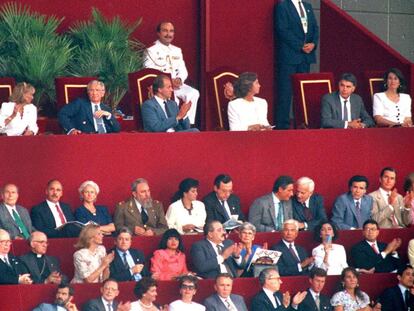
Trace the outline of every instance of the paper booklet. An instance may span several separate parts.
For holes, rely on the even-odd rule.
[[[254,264],[276,265],[280,258],[282,254],[281,252],[273,250],[269,250],[260,248],[257,248],[255,252],[247,270],[249,270],[251,265]]]

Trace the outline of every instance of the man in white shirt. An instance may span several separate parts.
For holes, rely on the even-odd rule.
[[[380,228],[399,228],[406,227],[411,224],[412,221],[411,206],[405,207],[402,195],[399,194],[397,188],[395,187],[396,179],[396,172],[394,168],[390,167],[386,167],[382,169],[379,180],[380,182],[380,188],[377,190],[369,194],[373,199],[372,218],[378,223]]]
[[[146,56],[144,62],[144,67],[156,69],[162,71],[162,72],[171,74],[173,88],[175,96],[185,102],[191,102],[191,106],[187,114],[191,124],[195,124],[195,121],[197,109],[197,103],[200,95],[199,91],[184,83],[188,76],[188,74],[181,49],[171,44],[174,38],[175,31],[174,26],[171,22],[161,22],[157,27],[157,31],[158,39],[153,46],[149,47],[146,52]]]

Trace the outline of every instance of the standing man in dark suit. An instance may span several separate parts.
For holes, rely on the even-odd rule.
[[[327,218],[323,202],[323,198],[321,195],[314,193],[315,184],[313,180],[307,177],[302,177],[297,180],[296,185],[296,194],[292,201],[293,211],[293,218],[298,221],[300,230],[306,230],[313,231],[316,226],[322,221],[327,220]]]
[[[205,239],[199,241],[193,244],[190,251],[192,262],[196,273],[203,278],[215,278],[221,273],[228,273],[233,277],[237,277],[237,269],[242,268],[242,259],[240,255],[242,248],[241,244],[235,243],[231,240],[225,239],[226,233],[222,224],[218,221],[211,221],[205,225],[204,229]]]
[[[231,275],[226,273],[221,273],[217,275],[214,287],[217,292],[205,299],[204,304],[206,311],[226,311],[231,310],[244,311],[248,310],[246,305],[242,296],[234,294],[232,292],[233,279]]]
[[[179,109],[177,103],[170,99],[172,95],[173,89],[171,79],[164,75],[159,75],[154,80],[152,87],[154,93],[154,97],[145,101],[142,105],[141,112],[142,110],[142,118],[145,132],[177,132],[181,131],[190,132],[198,132],[196,128],[191,128],[189,119],[187,114],[191,107],[192,103],[190,102],[183,103]]]
[[[210,192],[210,193],[202,199],[205,205],[207,214],[206,223],[213,220],[216,220],[222,223],[226,222],[233,216],[237,216],[238,220],[245,221],[245,216],[241,210],[240,201],[239,197],[233,194],[233,184],[232,180],[230,176],[225,174],[220,174],[215,178],[214,183],[214,191]]]
[[[120,126],[109,106],[105,105],[102,101],[105,95],[105,86],[102,81],[93,80],[88,83],[87,87],[87,91],[89,99],[78,98],[63,107],[58,114],[59,123],[68,135],[77,135],[83,133],[98,133],[100,134],[118,132],[120,131]]]
[[[16,257],[10,254],[11,245],[12,241],[8,232],[0,228],[0,284],[32,284],[32,280],[28,271],[25,265]]]
[[[111,278],[117,281],[138,281],[144,276],[149,276],[149,273],[147,267],[145,267],[145,258],[143,253],[139,250],[131,248],[132,238],[132,233],[127,227],[120,229],[115,242],[116,246],[114,250],[115,257],[114,258],[110,265],[110,278]]]
[[[325,284],[326,280],[327,272],[323,269],[319,268],[315,268],[311,270],[309,279],[310,287],[307,291],[307,294],[303,301],[300,303],[297,310],[300,311],[331,311],[332,307],[330,303],[330,298],[322,294],[321,293]]]
[[[297,310],[298,305],[303,301],[307,294],[307,292],[298,292],[293,298],[291,303],[289,291],[282,294],[280,291],[279,292],[282,281],[278,272],[276,268],[266,268],[260,272],[259,277],[259,281],[263,289],[260,291],[253,297],[251,305],[251,311],[292,311]]]
[[[362,99],[359,95],[353,94],[355,90],[357,83],[356,77],[350,73],[343,73],[339,82],[339,91],[324,95],[321,104],[321,127],[324,128],[351,128],[349,129],[358,128],[373,127],[375,124],[373,120],[366,110]]]
[[[293,219],[292,202],[291,197],[293,196],[294,186],[294,180],[289,176],[279,176],[275,181],[273,186],[272,193],[260,197],[253,202],[249,210],[249,222],[255,226],[258,232],[272,232],[281,230],[284,221],[288,219]]]
[[[72,302],[74,295],[74,289],[70,284],[64,283],[59,285],[58,286],[57,291],[55,296],[55,300],[53,304],[43,303],[37,307],[32,311],[63,311],[61,310],[70,311],[78,311],[76,304]]]
[[[109,278],[103,282],[102,286],[100,289],[101,297],[94,299],[90,300],[83,306],[82,311],[109,311],[107,310],[116,311],[123,311],[130,310],[130,303],[128,302],[124,304],[119,302],[115,300],[119,293],[119,289],[117,281],[113,279]]]
[[[63,228],[60,230],[55,229],[69,222],[75,220],[69,205],[59,201],[63,194],[63,188],[61,183],[57,179],[53,179],[48,182],[46,190],[46,200],[31,208],[31,217],[33,224],[37,230],[44,232],[49,238],[76,237],[79,235],[80,229],[75,230],[75,228]]]
[[[398,270],[403,265],[398,255],[397,250],[401,245],[402,242],[400,238],[394,238],[389,244],[377,241],[377,238],[380,233],[378,223],[373,220],[367,220],[363,225],[363,234],[365,239],[352,247],[351,251],[351,255],[354,267],[359,269],[360,272],[367,273],[372,273],[377,272],[382,273],[386,273]]]
[[[27,239],[30,237],[30,233],[33,231],[32,224],[29,214],[26,208],[16,204],[19,196],[19,192],[17,186],[13,184],[7,184],[2,188],[2,192],[1,194],[3,202],[0,205],[0,228],[6,230],[10,235],[11,239]]]
[[[28,253],[20,257],[21,261],[25,264],[28,269],[32,279],[33,283],[42,284],[42,283],[46,284],[50,283],[55,284],[59,284],[67,282],[67,277],[61,273],[60,265],[59,260],[55,257],[46,255],[48,242],[47,237],[44,233],[39,231],[36,231],[31,233],[30,242],[31,252]]]
[[[306,275],[309,271],[309,267],[314,261],[314,257],[308,257],[306,250],[302,247],[295,244],[295,240],[298,236],[299,230],[298,221],[291,219],[284,221],[283,228],[281,234],[282,240],[271,248],[282,253],[277,264],[280,275],[285,276]]]
[[[366,194],[367,189],[369,185],[368,179],[364,176],[356,175],[350,178],[348,185],[349,192],[341,195],[335,199],[333,210],[332,222],[336,224],[338,228],[342,230],[344,229],[348,230],[359,229],[363,228],[363,224],[366,220],[371,219],[371,213],[373,205],[373,201],[372,197]]]
[[[381,303],[381,311],[405,311],[414,310],[414,291],[413,287],[414,275],[413,277],[414,272],[413,267],[409,265],[400,268],[397,272],[397,278],[399,282],[396,286],[387,289],[383,292],[379,298],[379,302]]]
[[[306,2],[295,0],[283,0],[276,7],[275,19],[277,54],[277,70],[278,100],[276,110],[276,123],[278,129],[290,129],[290,118],[292,94],[291,81],[291,75],[297,73],[308,73],[310,70],[310,63],[316,63],[316,49],[319,37],[319,29],[313,12],[312,5]]]

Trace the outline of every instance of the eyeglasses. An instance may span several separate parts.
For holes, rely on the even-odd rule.
[[[10,244],[13,242],[10,240],[0,240],[0,243],[3,244]]]
[[[50,243],[48,241],[40,240],[34,240],[31,242],[35,242],[40,244],[44,244],[48,245]]]
[[[194,290],[195,288],[195,286],[193,285],[187,285],[183,284],[185,285],[181,285],[181,289],[183,289]]]

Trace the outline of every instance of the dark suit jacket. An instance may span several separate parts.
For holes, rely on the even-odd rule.
[[[224,305],[220,298],[217,294],[213,294],[205,299],[204,303],[203,303],[206,308],[206,311],[228,311],[227,307]],[[242,296],[234,294],[231,294],[230,297],[231,300],[237,309],[239,311],[248,311],[247,307]]]
[[[194,270],[198,275],[204,278],[215,278],[220,272],[220,268],[219,264],[216,259],[217,255],[211,244],[207,239],[204,239],[192,244],[190,252]],[[225,260],[225,262],[235,277],[238,268],[239,268],[237,264],[231,256]],[[233,244],[233,241],[229,240],[225,240],[223,243],[225,249]]]
[[[338,91],[333,93],[327,94],[323,96],[321,104],[321,128],[344,128],[345,122],[341,119],[343,119],[340,100]],[[366,110],[362,99],[359,95],[355,94],[351,94],[348,104],[351,104],[351,120],[360,119],[368,127],[373,127],[375,124],[373,120]]]
[[[123,281],[129,281],[134,280],[132,275],[129,269],[126,269],[123,262],[123,258],[121,258],[117,250],[113,249],[115,256],[113,260],[110,265],[110,277],[118,281],[118,282]],[[140,274],[143,276],[149,276],[148,268],[145,264],[145,259],[144,255],[140,250],[130,248],[129,251],[133,259],[135,264],[144,264],[144,267]]]
[[[276,6],[275,23],[277,38],[277,48],[278,62],[287,64],[314,63],[316,62],[316,56],[315,51],[318,44],[319,36],[319,29],[313,11],[311,4],[304,2],[303,3],[308,20],[308,33],[305,35],[299,15],[294,5],[291,0],[283,0]],[[308,54],[303,52],[302,49],[304,43],[314,43],[315,47],[312,52]]]
[[[393,287],[392,287],[385,290],[378,299],[382,306],[381,311],[407,311],[408,309],[405,305],[402,294],[398,285]],[[414,309],[414,296],[410,294],[410,298],[408,303],[408,307],[410,307],[410,311]]]
[[[307,294],[304,300],[298,306],[298,311],[318,311],[315,301],[308,288],[307,293]],[[320,311],[331,311],[332,307],[330,303],[330,298],[324,295],[319,294],[320,304]]]
[[[5,203],[0,203],[0,228],[5,229],[10,235],[10,239],[14,239],[18,236],[23,236],[21,233],[19,228],[4,204]],[[22,221],[26,227],[30,234],[34,230],[29,214],[26,208],[16,204],[16,209]]]
[[[102,301],[101,297],[98,297],[100,298],[90,300],[86,302],[84,306],[82,307],[82,311],[106,311],[106,309]],[[118,306],[118,302],[117,301],[113,301],[112,308],[112,310],[116,311]]]
[[[60,124],[65,132],[69,132],[71,129],[75,129],[79,130],[83,133],[96,133],[93,117],[93,113],[90,100],[83,98],[77,98],[77,99],[64,106],[58,113],[58,119]],[[120,126],[109,106],[102,103],[100,103],[101,110],[109,112],[112,114],[109,120],[105,117],[101,118],[104,122],[107,133],[118,132],[120,131]]]
[[[31,217],[34,227],[38,230],[43,232],[50,238],[73,237],[67,234],[66,230],[56,230],[56,223],[52,213],[46,201],[45,201],[31,208]],[[75,220],[69,205],[66,204],[59,201],[59,205],[67,221],[73,221]]]
[[[309,200],[309,209],[313,217],[311,221],[307,221],[305,216],[304,209],[303,205],[297,201],[296,197],[292,199],[293,217],[296,220],[300,222],[306,222],[308,226],[307,230],[313,231],[316,226],[322,221],[327,219],[327,217],[322,196],[314,193],[311,196]]]
[[[219,221],[223,224],[226,220],[226,212],[223,208],[217,197],[216,193],[213,191],[203,198],[203,201],[205,205],[207,215],[206,220],[206,224],[210,221],[215,220]],[[239,197],[233,194],[231,194],[227,201],[230,211],[232,215],[238,215],[239,220],[245,221],[245,216],[241,210],[240,201]]]
[[[0,284],[18,284],[18,279],[21,274],[29,273],[26,266],[21,261],[19,258],[14,256],[9,253],[8,255],[8,259],[10,263],[11,267],[6,264],[3,260],[0,260]]]
[[[361,211],[361,222],[362,223],[358,224],[356,214],[356,209],[353,197],[352,197],[351,193],[345,193],[336,198],[334,203],[332,220],[337,226],[340,230],[355,228],[362,228],[363,223],[367,220],[371,218],[371,214],[373,203],[372,197],[368,195],[364,195],[361,199],[360,207]]]
[[[185,130],[190,129],[190,122],[188,118],[182,119],[177,122],[176,117],[179,111],[177,103],[175,101],[169,100],[167,101],[166,108],[170,113],[171,117],[167,118],[165,113],[155,98],[155,97],[147,100],[143,103],[141,107],[144,130],[148,132],[166,132],[169,128],[173,128],[177,131],[181,131]]]
[[[271,301],[263,290],[261,290],[252,299],[250,311],[286,311],[284,310],[290,311],[294,311],[294,309],[290,306],[287,308],[284,307],[284,305],[281,305],[276,308],[274,308],[272,303]],[[283,301],[282,293],[278,292],[276,294],[280,303]]]
[[[282,254],[277,264],[280,276],[286,276],[305,275],[308,273],[308,269],[306,268],[299,272],[298,264],[286,245],[282,240],[273,246],[272,245],[272,250],[276,250],[282,252]],[[295,242],[295,247],[299,256],[301,262],[309,256],[306,251],[303,247],[299,246]]]
[[[24,263],[28,270],[34,283],[44,283],[45,279],[50,275],[42,276],[36,261],[36,255],[31,252],[20,257],[20,260]],[[61,273],[60,265],[59,261],[56,257],[45,255],[45,261],[47,268],[50,273],[56,271]],[[62,275],[62,279],[67,281],[67,277],[64,275]]]
[[[351,252],[351,257],[355,268],[371,269],[371,268],[375,267],[375,272],[390,272],[399,268],[402,263],[400,259],[394,257],[390,254],[383,258],[380,254],[376,254],[375,252],[365,239],[352,247]],[[387,244],[377,241],[378,247],[380,252],[384,251],[387,245]]]

